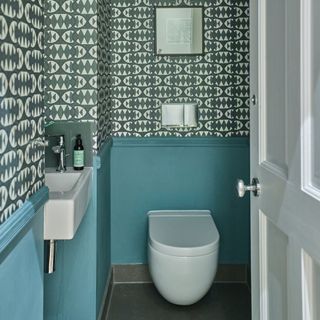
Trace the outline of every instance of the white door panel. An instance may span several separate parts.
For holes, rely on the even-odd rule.
[[[250,48],[250,84],[251,96],[256,95],[258,104],[251,103],[250,119],[251,123],[251,178],[258,177],[261,185],[261,197],[251,196],[252,320],[320,320],[320,122],[320,0],[250,0]]]
[[[301,67],[301,93],[302,97],[301,101],[302,131],[302,174],[302,186],[304,191],[320,200],[320,148],[316,146],[320,145],[320,128],[319,124],[320,118],[320,46],[319,32],[320,24],[319,17],[317,20],[317,15],[320,11],[320,2],[315,0],[306,0],[301,3],[302,16],[301,35],[302,52]]]
[[[251,93],[250,102],[250,129],[252,133],[250,137],[250,163],[258,163],[259,159],[257,150],[259,137],[257,133],[259,129],[258,124],[258,106],[260,97],[257,97],[259,84],[258,81],[258,62],[259,58],[257,49],[258,43],[258,1],[250,1],[250,71],[250,95]],[[261,287],[260,278],[261,272],[259,251],[260,253],[260,245],[259,238],[261,235],[259,232],[259,218],[258,214],[251,214],[250,220],[251,230],[251,275],[252,319],[261,319],[260,314],[263,308],[263,299],[260,299],[260,289]],[[251,201],[251,212],[258,212],[259,209],[257,201]],[[257,177],[257,173],[258,167],[251,165],[250,166],[251,177]]]
[[[287,319],[287,304],[288,300],[287,279],[286,275],[288,258],[288,237],[269,220],[267,216],[261,211],[259,213],[259,229],[260,235],[259,239],[260,245],[260,262],[261,268],[260,273],[261,295],[261,319],[265,320],[270,319]],[[274,249],[275,245],[277,248],[276,252]]]
[[[303,295],[303,320],[316,320],[320,319],[320,264],[307,253],[308,252],[303,251],[302,258],[302,269],[303,289],[302,287]]]
[[[286,176],[287,172],[286,135],[286,107],[286,98],[285,73],[286,65],[285,52],[286,40],[285,33],[286,11],[285,0],[261,0],[260,5],[260,32],[259,36],[260,58],[260,86],[259,90],[260,104],[260,133],[259,148],[260,162]]]

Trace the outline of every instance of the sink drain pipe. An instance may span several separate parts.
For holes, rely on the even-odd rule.
[[[45,255],[46,259],[45,264],[45,273],[50,274],[52,274],[55,270],[56,251],[56,240],[45,240]]]

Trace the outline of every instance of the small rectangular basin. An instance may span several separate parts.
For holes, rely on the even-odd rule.
[[[91,197],[92,177],[92,168],[87,167],[80,171],[76,171],[71,168],[67,168],[67,171],[62,173],[56,171],[55,168],[46,168],[45,183],[49,189],[49,199],[44,208],[44,240],[69,240],[73,238],[86,212]]]
[[[65,193],[66,192],[70,191],[74,186],[80,177],[82,173],[81,171],[67,172],[61,173],[55,172],[51,172],[51,168],[50,171],[46,171],[46,184],[51,192]]]

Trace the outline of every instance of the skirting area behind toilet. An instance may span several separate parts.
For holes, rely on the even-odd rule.
[[[132,285],[136,285],[147,286],[149,291],[152,284],[152,280],[149,273],[149,269],[147,264],[132,264],[128,265],[114,265],[113,267],[110,285],[104,308],[104,313],[101,320],[113,320],[112,314],[113,302],[112,298],[117,289],[127,290]],[[213,286],[218,285],[234,286],[236,291],[239,289],[248,292],[248,298],[250,295],[250,279],[249,277],[250,271],[247,265],[243,264],[222,264],[218,266],[218,270],[214,282]],[[248,299],[248,303],[250,308],[250,299]],[[162,297],[159,298],[164,300]]]
[[[113,265],[113,276],[112,280],[113,284],[126,283],[152,283],[147,264],[132,264],[128,265]],[[214,282],[223,282],[244,283],[249,285],[248,270],[248,266],[244,264],[219,264],[218,269]]]

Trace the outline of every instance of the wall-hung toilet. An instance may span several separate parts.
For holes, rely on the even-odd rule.
[[[180,305],[187,305],[195,303],[205,295],[211,286],[215,276],[218,262],[219,234],[211,215],[210,211],[182,211],[150,211],[148,214],[149,238],[148,243],[148,252],[149,268],[152,279],[156,287],[162,296],[167,300],[172,303]]]

